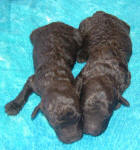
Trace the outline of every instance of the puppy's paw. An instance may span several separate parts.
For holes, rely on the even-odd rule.
[[[21,106],[16,102],[14,101],[16,100],[14,100],[10,102],[5,105],[5,112],[9,115],[17,115],[21,109]]]

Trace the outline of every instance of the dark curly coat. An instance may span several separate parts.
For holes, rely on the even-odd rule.
[[[83,127],[84,133],[89,134],[95,136],[99,135],[104,132],[115,109],[119,108],[121,104],[128,106],[129,104],[122,96],[125,89],[129,86],[130,82],[130,73],[128,70],[128,62],[130,58],[132,52],[132,48],[131,41],[129,35],[130,28],[125,22],[121,20],[116,17],[101,11],[94,13],[94,15],[86,19],[81,22],[79,29],[83,38],[83,46],[81,50],[78,55],[77,60],[80,62],[87,60],[87,63],[77,78],[77,88],[81,90],[81,104],[83,115]]]
[[[35,109],[31,117],[35,117],[35,116],[39,109],[43,112],[45,116],[48,120],[51,125],[55,130],[60,140],[66,143],[70,143],[80,139],[82,136],[82,132],[80,124],[80,120],[81,116],[79,105],[79,99],[74,83],[74,79],[71,71],[75,63],[76,59],[77,51],[81,45],[82,41],[78,30],[72,27],[60,22],[55,22],[43,27],[37,29],[33,31],[30,37],[33,45],[34,46],[33,55],[35,74],[28,79],[23,89],[20,93],[16,98],[16,99],[12,101],[5,106],[6,111],[8,115],[15,115],[19,112],[26,102],[29,95],[33,92],[41,96],[41,101],[39,105]]]

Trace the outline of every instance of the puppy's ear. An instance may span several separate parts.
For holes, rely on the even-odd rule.
[[[38,112],[41,108],[41,101],[35,108],[32,113],[31,118],[34,119]]]

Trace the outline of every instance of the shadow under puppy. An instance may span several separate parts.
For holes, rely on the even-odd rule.
[[[125,89],[129,86],[130,82],[130,73],[128,70],[128,62],[130,58],[132,52],[132,48],[131,41],[129,37],[130,27],[124,22],[116,17],[101,11],[95,13],[92,17],[87,18],[80,23],[79,29],[83,38],[83,44],[82,48],[77,57],[78,62],[87,61],[87,63],[77,78],[77,88],[81,90],[81,106],[83,114],[83,132],[90,135],[97,136],[104,132],[107,127],[114,110],[120,107],[121,104],[128,106],[129,104],[122,96]]]
[[[32,119],[36,115],[39,109],[41,110],[51,125],[54,129],[59,139],[65,143],[70,143],[80,139],[82,136],[82,131],[80,123],[81,115],[79,104],[79,98],[76,89],[74,85],[74,79],[71,71],[75,63],[76,59],[77,51],[81,45],[82,41],[78,30],[72,27],[60,22],[55,22],[43,27],[41,27],[33,31],[30,37],[32,43],[34,47],[33,51],[33,55],[35,74],[30,77],[25,84],[22,90],[16,98],[5,106],[5,110],[8,115],[15,115],[19,113],[19,112],[27,101],[28,98],[31,93],[34,92],[40,96],[41,96],[41,101],[39,105],[35,108],[32,114]]]

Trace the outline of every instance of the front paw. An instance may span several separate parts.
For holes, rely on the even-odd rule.
[[[14,100],[10,102],[5,105],[5,112],[9,115],[17,115],[21,109],[21,106],[16,102],[14,101],[16,100]]]

